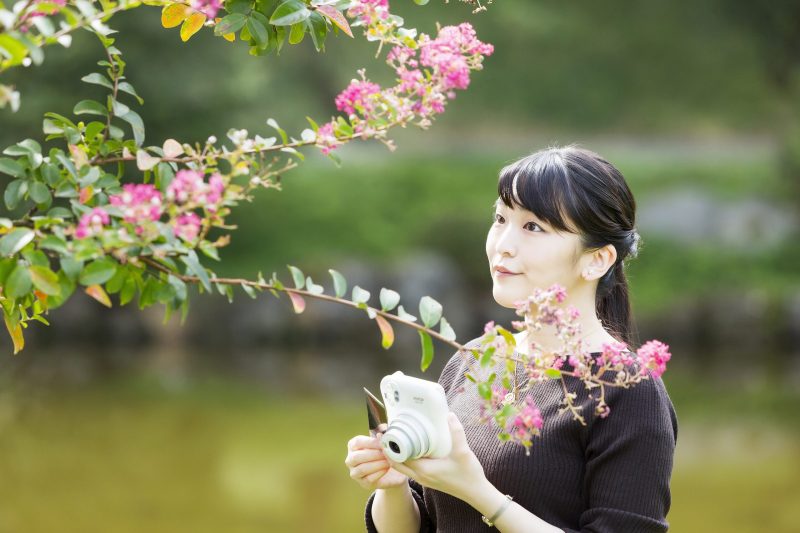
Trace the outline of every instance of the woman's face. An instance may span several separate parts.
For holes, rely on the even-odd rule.
[[[487,235],[486,251],[493,283],[493,295],[497,303],[505,307],[513,308],[516,301],[524,300],[533,293],[536,288],[547,289],[556,282],[566,288],[568,293],[580,281],[581,267],[578,260],[582,250],[580,238],[576,233],[558,232],[537,218],[532,212],[517,206],[509,208],[498,198],[495,210],[494,221]]]

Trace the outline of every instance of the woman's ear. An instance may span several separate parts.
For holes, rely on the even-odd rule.
[[[598,249],[587,253],[586,252],[585,263],[582,273],[582,277],[586,280],[589,281],[601,278],[608,270],[614,266],[617,258],[616,248],[612,244],[608,244]]]

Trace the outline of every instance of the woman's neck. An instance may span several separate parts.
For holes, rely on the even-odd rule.
[[[561,307],[566,311],[567,307],[575,307],[579,313],[577,322],[580,326],[580,332],[577,338],[581,340],[585,348],[590,352],[597,352],[602,351],[603,343],[618,342],[603,326],[594,309],[594,301],[590,306],[585,304],[581,306],[577,305],[565,305]],[[554,327],[545,326],[541,330],[530,332],[523,331],[514,335],[517,342],[517,352],[528,353],[528,346],[532,340],[546,351],[553,351],[563,348],[563,342],[558,337]]]

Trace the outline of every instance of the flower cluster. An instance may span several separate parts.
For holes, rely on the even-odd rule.
[[[539,435],[543,425],[543,420],[540,409],[536,405],[532,397],[527,395],[518,413],[506,419],[505,430],[512,440],[521,444],[526,447],[526,454],[529,454],[529,449],[532,443],[532,438]]]
[[[656,340],[651,340],[640,347],[637,351],[637,355],[641,369],[640,371],[643,375],[649,371],[652,376],[659,377],[663,374],[666,369],[666,363],[670,360],[671,356],[668,345]]]
[[[358,18],[363,25],[371,26],[375,26],[379,23],[387,20],[390,17],[389,10],[388,0],[355,0],[348,10],[347,15],[352,18]]]
[[[213,173],[206,182],[202,171],[184,169],[178,171],[168,186],[164,196],[153,184],[125,184],[121,194],[111,195],[109,199],[109,207],[96,207],[82,216],[75,230],[75,238],[80,239],[98,236],[111,223],[110,214],[121,216],[123,221],[133,225],[136,236],[140,237],[144,235],[147,223],[160,221],[166,212],[170,218],[167,222],[175,236],[189,242],[196,242],[205,221],[194,209],[201,208],[213,218],[217,215],[224,199],[225,181],[221,174]],[[124,229],[119,235],[125,237]]]
[[[335,99],[336,108],[348,115],[353,131],[365,137],[378,134],[380,128],[392,122],[402,124],[415,121],[423,128],[429,126],[433,116],[444,112],[447,100],[455,97],[455,89],[466,89],[470,83],[470,71],[482,69],[483,57],[493,54],[493,46],[479,41],[472,26],[468,23],[441,28],[435,39],[423,34],[415,41],[416,31],[401,29],[402,20],[389,13],[388,0],[356,0],[347,12],[348,16],[358,19],[357,24],[367,26],[366,36],[394,45],[387,55],[387,64],[395,70],[397,84],[385,89],[367,79],[361,70],[361,79],[354,79]],[[325,155],[342,143],[337,138],[336,121],[318,129],[316,143]]]
[[[21,19],[23,23],[19,30],[24,33],[29,30],[32,19],[45,16],[52,15],[58,12],[58,8],[66,6],[66,0],[50,0],[46,3],[59,7],[50,7],[50,9],[31,11],[23,15]]]
[[[351,115],[358,112],[365,116],[368,116],[373,113],[375,102],[372,96],[380,94],[381,90],[380,86],[374,83],[364,80],[357,80],[353,79],[347,88],[336,97],[335,102],[337,109]]]
[[[166,194],[167,199],[181,205],[185,204],[203,207],[210,212],[216,212],[222,199],[225,185],[222,176],[217,173],[213,173],[206,184],[203,173],[195,170],[184,169],[177,172],[175,177],[169,185]]]
[[[104,209],[96,207],[86,214],[82,215],[75,231],[75,237],[78,239],[82,239],[96,235],[102,232],[104,227],[110,223],[110,216]]]
[[[179,215],[172,223],[174,235],[186,241],[192,242],[198,237],[202,224],[202,219],[194,212],[190,212]]]
[[[502,380],[508,387],[511,374],[517,363],[522,362],[528,378],[525,386],[512,391],[512,398],[539,382],[552,379],[579,378],[589,390],[596,389],[600,394],[589,396],[597,401],[593,414],[602,418],[609,416],[611,409],[605,400],[605,386],[630,387],[650,377],[661,377],[671,356],[668,345],[656,340],[647,342],[634,352],[623,342],[603,343],[601,352],[594,358],[580,338],[581,328],[577,321],[579,314],[575,309],[562,307],[567,298],[566,290],[557,284],[547,289],[538,289],[526,300],[516,302],[517,314],[523,316],[524,320],[511,322],[516,329],[535,333],[545,327],[553,328],[561,345],[555,349],[545,350],[535,342],[529,342],[529,349],[517,353],[510,333],[493,322],[487,323],[480,341],[483,354],[492,353],[493,369],[505,359],[506,364]],[[487,420],[493,418],[505,432],[500,439],[518,441],[528,450],[532,443],[532,439],[542,427],[541,414],[529,396],[520,406],[501,401],[507,390],[491,380],[501,378],[493,373],[489,378],[491,395],[485,388],[483,394],[484,401],[480,410],[482,419]],[[562,410],[569,410],[578,421],[585,423],[579,407],[573,404],[578,395],[565,389]],[[482,367],[487,363],[479,351],[475,358],[480,357]],[[607,372],[614,376],[613,380],[607,379]]]
[[[109,203],[121,209],[124,221],[135,225],[137,235],[141,234],[143,230],[142,224],[148,221],[156,221],[160,219],[163,211],[162,194],[151,184],[125,184],[123,188],[123,193],[119,195],[113,195],[109,197]]]
[[[222,6],[221,0],[192,0],[190,5],[193,9],[202,13],[207,17],[212,20],[217,14],[217,13]]]

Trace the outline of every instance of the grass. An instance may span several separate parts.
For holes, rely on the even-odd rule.
[[[367,493],[350,480],[343,462],[349,437],[364,432],[364,406],[359,399],[279,398],[224,380],[191,381],[181,390],[169,392],[152,379],[130,377],[80,389],[5,393],[0,402],[0,532],[165,532],[363,531],[362,514]],[[800,487],[796,475],[800,462],[794,430],[776,424],[778,419],[720,417],[716,409],[737,393],[720,387],[718,403],[706,407],[699,383],[669,382],[681,424],[673,483],[673,508],[668,518],[677,532],[706,531],[711,523],[714,531],[744,532],[769,530],[778,533],[796,530],[791,510],[800,502]],[[781,402],[797,406],[796,393],[788,393],[759,405],[766,406]],[[753,400],[765,392],[753,389],[742,402]]]

